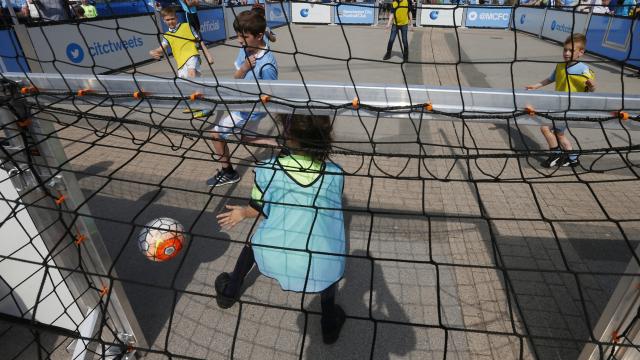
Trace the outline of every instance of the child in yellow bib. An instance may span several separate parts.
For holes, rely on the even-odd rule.
[[[197,45],[199,43],[202,51],[211,65],[214,61],[206,46],[199,37],[197,32],[187,23],[179,23],[177,19],[175,9],[171,8],[166,8],[161,11],[161,15],[169,29],[163,36],[161,46],[150,51],[150,55],[154,58],[159,59],[165,54],[167,48],[170,48],[176,62],[177,70],[177,76],[181,78],[188,78],[193,79],[201,75],[200,68],[201,61]]]
[[[565,92],[591,92],[595,90],[595,74],[587,65],[577,60],[584,55],[586,42],[586,38],[583,34],[575,33],[567,38],[564,43],[563,56],[565,62],[557,64],[556,67],[549,77],[536,84],[527,86],[526,90],[534,90],[555,82],[555,90]],[[555,166],[569,166],[574,167],[579,165],[578,155],[574,153],[569,154],[565,153],[572,151],[572,146],[571,142],[564,134],[566,127],[557,125],[552,128],[548,126],[541,126],[541,131],[545,138],[552,153],[546,160],[542,162],[542,166],[547,168]]]

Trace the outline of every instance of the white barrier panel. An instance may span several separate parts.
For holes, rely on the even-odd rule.
[[[462,26],[463,22],[463,8],[452,5],[426,5],[422,5],[420,20],[420,25],[425,26]]]
[[[159,38],[155,34],[158,30],[151,16],[146,16],[122,18],[117,20],[107,20],[84,22],[78,25],[74,24],[65,24],[28,28],[28,33],[34,46],[40,64],[44,72],[63,73],[75,73],[92,74],[91,66],[95,64],[94,73],[103,73],[110,70],[117,69],[150,59],[149,50],[159,47]]]
[[[542,37],[560,42],[564,42],[567,37],[571,35],[572,32],[585,34],[587,25],[588,16],[585,14],[576,12],[555,10],[548,10],[546,16],[542,32]]]
[[[542,26],[544,22],[546,10],[541,8],[521,7],[516,7],[513,18],[513,28],[517,30],[522,31],[536,35],[539,35],[542,29]]]
[[[296,23],[317,23],[328,24],[332,22],[331,20],[332,6],[320,3],[300,3],[292,2],[292,22]]]

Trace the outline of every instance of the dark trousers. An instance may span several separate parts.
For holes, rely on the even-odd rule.
[[[394,24],[392,26],[390,35],[387,47],[387,53],[391,53],[398,31],[400,31],[401,35],[401,48],[403,55],[408,54],[408,25],[398,26]]]
[[[253,267],[255,263],[254,255],[251,246],[244,246],[236,263],[234,270],[230,275],[230,281],[224,291],[224,296],[234,297],[241,290],[242,282],[246,276]],[[326,315],[331,315],[332,319],[335,312],[335,304],[336,282],[321,292],[321,307],[323,316]]]

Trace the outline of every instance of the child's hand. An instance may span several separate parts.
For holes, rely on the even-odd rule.
[[[587,79],[585,83],[585,91],[588,92],[594,92],[595,90],[596,84],[595,79]]]
[[[528,90],[535,90],[540,88],[542,86],[539,84],[535,84],[533,85],[529,85],[525,87],[527,91]]]
[[[245,206],[229,205],[224,206],[231,211],[217,215],[218,224],[224,229],[226,230],[230,229],[245,218]]]
[[[162,52],[157,49],[154,49],[149,51],[150,56],[154,58],[155,59],[160,60],[162,57]]]

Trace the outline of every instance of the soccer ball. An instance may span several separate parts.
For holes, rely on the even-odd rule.
[[[138,246],[142,253],[150,260],[158,262],[166,261],[175,257],[186,244],[186,239],[183,226],[177,221],[171,218],[162,217],[153,220],[146,224],[138,236]]]

